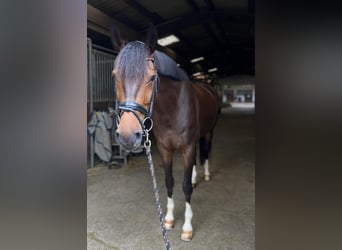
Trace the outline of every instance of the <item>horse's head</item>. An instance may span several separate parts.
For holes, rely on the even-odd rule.
[[[138,41],[131,42],[126,45],[122,44],[119,32],[112,33],[114,47],[121,48],[114,64],[113,74],[116,82],[116,92],[118,105],[117,128],[115,135],[117,142],[125,149],[129,151],[134,150],[141,146],[145,130],[149,130],[152,126],[152,122],[151,118],[154,99],[156,94],[158,82],[158,77],[153,56],[157,38],[156,31],[153,27],[150,31],[145,43]]]

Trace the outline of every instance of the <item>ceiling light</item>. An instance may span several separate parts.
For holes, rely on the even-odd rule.
[[[194,76],[198,76],[204,73],[200,72],[197,72],[192,75]]]
[[[195,58],[191,60],[191,63],[194,63],[205,59],[204,58],[202,55],[201,57]]]
[[[159,45],[164,46],[171,45],[169,44],[175,43],[180,41],[179,38],[178,38],[174,35],[170,35],[165,37],[164,37],[160,39],[157,40],[159,41],[157,41]]]
[[[216,67],[214,68],[208,69],[208,72],[213,72],[218,70],[218,68]]]

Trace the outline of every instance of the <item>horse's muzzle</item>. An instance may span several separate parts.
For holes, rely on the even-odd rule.
[[[143,136],[142,132],[135,132],[128,134],[123,134],[118,130],[116,130],[115,136],[116,142],[120,144],[124,150],[128,151],[132,151],[138,149],[142,144],[142,140]]]

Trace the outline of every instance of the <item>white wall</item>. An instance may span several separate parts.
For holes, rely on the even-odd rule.
[[[223,94],[224,93],[233,92],[235,97],[240,93],[238,92],[250,92],[251,96],[251,102],[255,103],[255,76],[251,75],[235,75],[220,79],[217,82],[222,85]],[[226,97],[223,97],[223,102],[226,102]]]

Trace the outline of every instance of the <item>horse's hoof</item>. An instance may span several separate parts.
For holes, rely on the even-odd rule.
[[[171,230],[174,226],[174,220],[164,220],[164,223],[166,230]]]
[[[192,187],[195,188],[197,183],[192,183]]]
[[[210,181],[210,175],[204,175],[204,180],[206,181]]]
[[[186,231],[182,230],[181,235],[181,240],[186,241],[190,241],[192,239],[193,233],[192,231]]]

